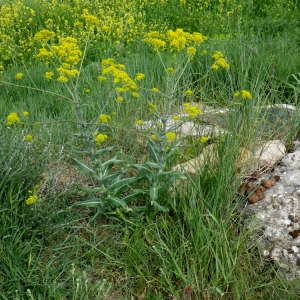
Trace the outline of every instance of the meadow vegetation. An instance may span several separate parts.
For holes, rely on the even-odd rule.
[[[261,138],[260,125],[263,121],[258,108],[268,104],[291,104],[298,107],[300,58],[300,9],[298,1],[286,0],[218,0],[159,0],[99,1],[20,0],[0,2],[0,133],[2,140],[0,148],[0,237],[0,294],[2,299],[242,299],[299,299],[299,280],[287,281],[280,274],[280,267],[261,255],[251,229],[242,227],[240,211],[246,200],[239,192],[240,182],[249,170],[237,167],[239,147],[251,148]],[[225,127],[230,133],[209,138],[205,136],[183,139],[175,132],[184,122],[193,121],[202,113],[197,104],[204,104],[214,108],[233,108]],[[208,160],[197,177],[172,170],[172,166],[199,155],[208,143],[215,143],[219,157],[213,165]],[[269,139],[281,138],[288,147],[298,136],[298,123],[293,121],[287,133],[273,127],[264,138]],[[142,130],[146,120],[154,120],[153,127]],[[169,130],[166,125],[171,118],[178,123]]]

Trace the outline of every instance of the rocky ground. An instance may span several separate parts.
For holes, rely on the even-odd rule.
[[[272,172],[264,175],[247,186],[250,193],[249,202],[244,211],[245,223],[248,227],[255,227],[256,242],[264,255],[275,261],[282,267],[282,271],[285,276],[290,279],[300,276],[300,142],[294,142],[295,147],[294,152],[286,154]],[[254,195],[261,192],[262,189],[265,196],[257,201],[252,200]]]

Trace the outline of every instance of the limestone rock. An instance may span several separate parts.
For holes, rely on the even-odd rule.
[[[271,258],[279,264],[283,268],[282,273],[286,278],[291,279],[300,276],[300,205],[300,147],[292,153],[288,153],[274,169],[272,173],[254,182],[254,186],[265,183],[268,188],[265,191],[265,198],[261,201],[255,201],[258,199],[250,199],[254,204],[247,206],[245,212],[245,223],[250,227],[255,226],[256,230],[256,240],[263,254]]]
[[[178,170],[179,171],[185,172],[190,174],[194,174],[199,173],[201,168],[204,164],[205,163],[210,162],[208,163],[213,164],[215,160],[216,152],[216,146],[215,144],[211,144],[204,148],[202,153],[197,157],[190,160],[184,163],[176,165],[171,169],[174,171]]]
[[[217,144],[213,144],[206,146],[203,150],[203,151],[199,156],[188,161],[184,163],[179,164],[173,167],[172,170],[177,170],[188,173],[192,175],[201,173],[201,168],[207,163],[214,165],[218,156],[217,148]],[[240,168],[243,166],[247,163],[248,163],[251,157],[251,153],[247,149],[240,147],[239,150],[238,167]]]
[[[279,140],[271,140],[259,147],[258,148],[255,152],[254,157],[257,162],[259,166],[265,166],[271,168],[276,164],[284,157],[286,152],[286,148],[284,144]]]

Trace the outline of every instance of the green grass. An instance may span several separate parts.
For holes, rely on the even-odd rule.
[[[42,75],[48,70],[44,64],[26,56],[24,62],[16,58],[0,62],[6,67],[0,80],[16,83],[15,74],[21,72],[26,75],[20,83],[33,88],[29,89],[0,84],[0,135],[2,139],[0,150],[0,238],[0,294],[2,299],[220,299],[299,299],[299,280],[287,281],[280,274],[280,266],[261,255],[253,230],[243,226],[239,209],[246,202],[239,193],[240,182],[247,169],[239,170],[236,163],[239,146],[250,150],[261,137],[260,128],[265,116],[261,116],[258,108],[263,105],[284,103],[298,106],[299,88],[292,74],[298,74],[300,67],[299,46],[299,7],[290,1],[265,1],[265,10],[259,1],[243,1],[241,11],[236,11],[240,1],[208,1],[210,5],[199,12],[200,1],[189,1],[190,5],[180,5],[178,1],[170,1],[166,6],[162,0],[154,6],[147,0],[144,6],[146,27],[174,29],[181,27],[187,31],[199,31],[210,38],[201,45],[178,84],[179,89],[172,95],[171,111],[178,110],[188,99],[183,95],[186,88],[195,91],[193,100],[214,107],[235,108],[226,122],[226,128],[234,134],[211,139],[217,146],[218,157],[213,165],[207,161],[200,173],[175,188],[173,192],[164,192],[161,200],[169,209],[168,213],[153,211],[135,220],[133,225],[102,217],[92,219],[93,209],[70,207],[73,202],[87,199],[88,195],[81,192],[70,182],[76,177],[76,182],[91,185],[95,183],[76,171],[69,158],[75,156],[71,147],[83,145],[73,134],[81,131],[76,122],[76,112],[73,105],[63,99],[69,93],[55,82],[47,82]],[[154,118],[148,108],[150,102],[156,104],[159,112],[169,113],[167,95],[150,92],[154,86],[163,92],[174,86],[174,81],[168,80],[158,56],[138,38],[131,43],[124,42],[116,55],[116,45],[100,40],[87,49],[87,56],[82,68],[78,92],[81,99],[91,96],[82,110],[86,120],[94,120],[101,112],[112,116],[111,124],[103,129],[109,136],[107,146],[116,145],[115,152],[127,163],[143,163],[150,159],[147,149],[136,140],[145,137],[134,128],[135,119],[148,120]],[[101,60],[112,56],[126,67],[126,72],[133,78],[139,71],[147,76],[141,83],[140,98],[126,97],[124,103],[116,103],[111,84],[97,81]],[[285,120],[292,128],[287,135],[271,127],[263,139],[283,138],[288,146],[298,135],[299,120]],[[196,138],[190,140],[188,146],[180,148],[170,161],[174,164],[184,158],[200,155],[203,149]],[[224,53],[230,66],[229,70],[210,71],[215,50]],[[23,111],[30,112],[26,122],[37,125],[17,124],[8,128],[5,119],[13,110],[21,116]],[[25,203],[29,192],[37,183],[40,187],[41,203],[30,206]],[[242,89],[250,90],[254,99],[242,104],[232,96],[234,92]],[[32,26],[32,33],[40,30],[45,21],[40,17]],[[162,56],[165,65],[174,67],[174,59],[168,54]],[[23,138],[27,134],[34,136],[35,142],[29,143]],[[223,19],[224,12],[236,10],[230,18]],[[37,5],[30,1],[26,1],[27,5]],[[64,178],[58,176],[62,169]],[[67,17],[72,21],[72,14]]]

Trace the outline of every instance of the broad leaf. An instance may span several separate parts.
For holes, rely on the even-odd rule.
[[[100,198],[94,198],[96,199],[92,199],[84,201],[74,202],[76,203],[72,204],[72,206],[89,207],[97,207],[102,206],[103,203],[102,203]]]
[[[81,171],[87,175],[91,176],[96,179],[99,180],[100,180],[100,179],[96,172],[93,170],[87,165],[79,160],[75,159],[77,158],[72,158],[72,161],[78,166]]]
[[[72,151],[77,154],[89,154],[89,151],[85,150],[77,150],[73,148],[72,147]]]
[[[108,160],[101,165],[101,171],[105,176],[109,174],[110,171],[114,164],[118,164],[123,162],[123,160],[119,160],[118,161],[117,156],[113,157],[112,159]]]
[[[160,164],[153,162],[145,162],[145,164],[152,168],[159,169],[163,169],[164,167],[164,163],[163,165],[161,164]]]
[[[119,160],[118,161],[117,156],[114,157],[108,160],[101,165],[101,167],[106,167],[107,165],[116,164],[123,162],[123,160]]]
[[[99,181],[99,185],[106,185],[110,182],[111,182],[117,177],[121,174],[118,173],[116,173],[106,176],[105,175],[103,179]]]
[[[161,151],[159,147],[158,147],[156,143],[149,139],[147,142],[147,148],[150,154],[150,155],[154,162],[158,163],[160,161],[160,157]]]
[[[156,187],[152,187],[151,189],[150,187],[150,196],[151,200],[155,201],[157,199],[158,195],[158,189]]]
[[[118,196],[125,191],[131,188],[131,187],[128,185],[136,182],[141,179],[137,177],[134,177],[130,178],[126,178],[119,180],[121,181],[116,182],[110,186],[108,187],[107,192],[116,195],[114,196]]]
[[[151,205],[152,205],[160,211],[164,212],[168,212],[169,210],[169,209],[163,206],[162,206],[155,201],[151,201]]]
[[[101,193],[105,192],[105,188],[101,187],[93,188],[86,188],[82,186],[76,185],[79,189],[87,193]]]
[[[155,173],[151,170],[145,166],[144,165],[136,164],[131,164],[130,167],[132,167],[136,169],[140,172],[142,176],[151,178],[155,176]]]
[[[131,201],[136,199],[139,196],[143,194],[145,194],[145,190],[141,189],[135,189],[131,191],[130,194],[122,198],[123,201],[127,203]]]
[[[101,149],[94,153],[95,158],[96,157],[106,152],[111,151],[116,147],[114,146],[110,147],[102,149]]]
[[[124,207],[122,208],[126,207],[126,202],[125,202],[121,199],[117,197],[111,197],[106,200],[108,200],[108,204],[113,206],[116,207]]]

